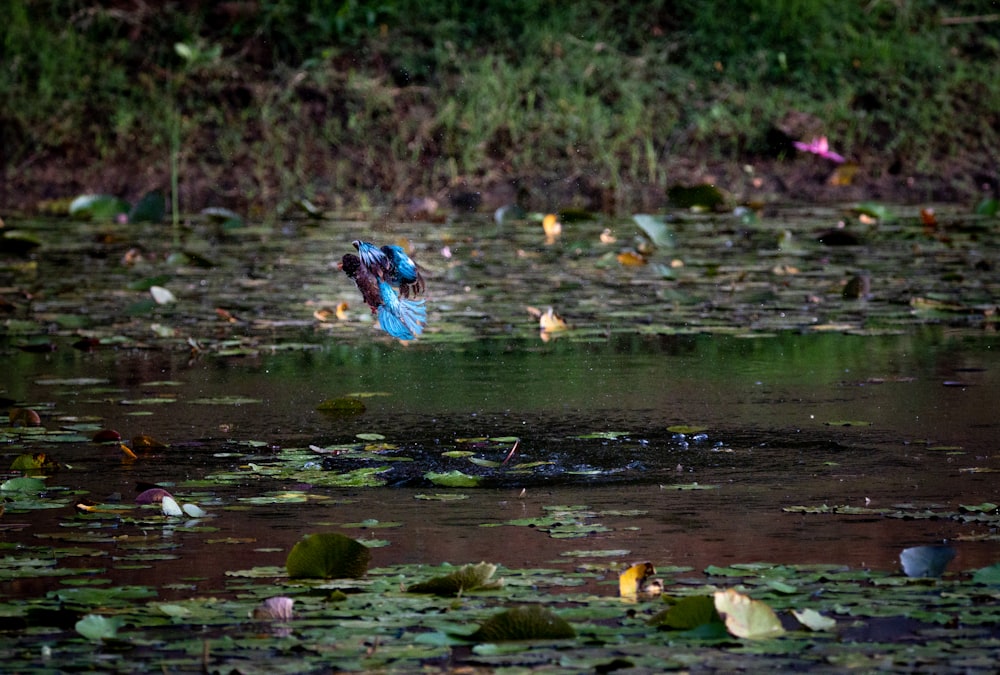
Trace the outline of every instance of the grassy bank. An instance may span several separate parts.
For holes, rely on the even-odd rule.
[[[816,3],[805,0],[641,2],[617,8],[595,0],[573,3],[498,0],[462,3],[445,0],[200,2],[187,0],[164,6],[53,0],[12,0],[0,7],[0,21],[7,27],[0,50],[0,122],[5,204],[29,209],[36,200],[95,190],[131,196],[152,188],[170,189],[171,156],[176,157],[182,210],[215,204],[271,210],[303,195],[323,204],[400,203],[417,196],[483,191],[487,204],[519,198],[543,206],[577,202],[596,209],[657,205],[671,182],[715,181],[740,197],[779,195],[819,198],[883,192],[897,199],[971,199],[996,186],[1000,151],[1000,40],[990,2]],[[797,156],[791,142],[823,135],[859,169],[848,185],[835,190],[825,183],[831,167],[816,158]]]

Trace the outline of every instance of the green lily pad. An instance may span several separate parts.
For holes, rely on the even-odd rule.
[[[351,397],[342,397],[338,398],[324,400],[317,406],[317,410],[322,412],[341,415],[354,415],[364,413],[366,408],[364,403],[357,398]]]
[[[0,484],[0,492],[31,494],[36,494],[45,490],[46,486],[45,482],[41,479],[32,477],[20,477],[9,479]]]
[[[657,247],[662,248],[672,248],[676,245],[672,230],[666,221],[666,216],[642,214],[637,214],[632,217],[634,221]]]
[[[532,605],[506,610],[493,616],[485,621],[476,632],[471,635],[470,639],[476,642],[499,642],[529,640],[548,640],[571,639],[577,635],[572,625],[551,611],[541,606]]]
[[[89,640],[98,641],[116,638],[118,630],[125,624],[124,618],[116,617],[106,617],[101,615],[89,614],[81,619],[75,624],[75,628],[78,633]]]
[[[166,200],[164,194],[158,191],[151,191],[142,197],[132,208],[128,215],[129,222],[136,223],[144,222],[157,223],[162,222],[164,218],[166,210]]]
[[[471,591],[500,589],[503,585],[503,579],[493,579],[497,566],[493,564],[482,562],[476,565],[468,564],[446,575],[435,577],[429,580],[411,585],[407,588],[407,592],[445,596],[457,596]]]
[[[286,560],[286,568],[290,578],[359,578],[365,575],[372,555],[367,548],[355,540],[338,533],[319,533],[307,535],[292,548]]]
[[[127,214],[130,210],[130,203],[113,196],[96,194],[80,195],[72,201],[69,207],[69,215],[83,219],[110,220],[121,214]]]
[[[690,630],[708,623],[717,622],[721,624],[722,620],[715,607],[714,598],[707,596],[690,596],[681,599],[666,609],[659,612],[649,619],[649,625],[675,630]]]
[[[423,477],[437,485],[447,487],[475,487],[481,484],[482,478],[478,476],[471,475],[455,470],[445,473],[429,472],[425,473]]]

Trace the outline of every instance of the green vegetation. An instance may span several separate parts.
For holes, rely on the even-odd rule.
[[[644,204],[678,178],[729,171],[726,187],[737,192],[747,164],[772,174],[788,167],[793,141],[821,134],[860,166],[858,181],[920,175],[948,188],[933,196],[970,197],[996,179],[995,157],[1000,141],[997,21],[978,2],[816,3],[804,0],[718,2],[647,0],[620,7],[593,0],[578,2],[411,0],[265,0],[255,3],[99,3],[76,0],[13,0],[0,6],[4,34],[0,46],[0,142],[8,203],[60,192],[60,184],[119,193],[180,187],[180,210],[217,202],[273,208],[303,195],[325,203],[381,201],[516,182],[524,189],[565,181],[600,207]]]

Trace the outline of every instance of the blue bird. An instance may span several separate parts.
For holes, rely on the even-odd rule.
[[[352,254],[345,254],[338,266],[350,278],[354,280],[365,302],[377,316],[382,329],[397,339],[406,340],[413,340],[422,333],[426,322],[426,309],[423,301],[401,299],[391,285],[373,275],[359,257]]]
[[[369,270],[380,279],[399,286],[399,292],[403,298],[418,295],[425,290],[425,283],[417,265],[405,252],[402,247],[394,245],[387,245],[380,248],[369,242],[358,240],[354,240],[353,245],[358,251],[362,261]]]

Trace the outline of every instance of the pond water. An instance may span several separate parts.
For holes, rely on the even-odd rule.
[[[296,222],[226,231],[196,221],[185,233],[186,261],[169,261],[170,233],[162,227],[38,221],[15,224],[44,242],[30,257],[6,257],[1,285],[8,305],[0,395],[41,413],[41,429],[5,428],[5,465],[21,454],[43,452],[67,466],[46,479],[52,508],[20,508],[12,497],[1,523],[0,542],[29,551],[58,542],[90,551],[59,560],[66,567],[94,567],[96,555],[116,583],[178,585],[180,595],[223,589],[226,569],[282,564],[291,546],[306,532],[337,531],[383,544],[373,549],[374,564],[496,561],[514,567],[641,561],[695,567],[761,560],[896,569],[902,547],[948,541],[959,551],[953,567],[967,570],[996,562],[996,527],[964,516],[961,507],[999,501],[1000,349],[994,314],[998,275],[983,253],[996,244],[996,226],[954,215],[951,240],[927,237],[913,216],[864,231],[861,244],[842,247],[823,246],[813,235],[847,217],[844,210],[782,211],[758,223],[727,217],[685,217],[673,224],[674,245],[655,250],[630,220],[567,225],[561,241],[546,246],[537,223],[405,223],[376,227],[356,221]],[[422,340],[402,345],[375,329],[352,284],[332,266],[358,236],[386,242],[406,236],[428,276],[429,323]],[[75,501],[131,505],[139,480],[166,486],[182,501],[199,503],[213,518],[159,537],[163,555],[150,555],[147,527],[74,515]],[[170,445],[127,461],[116,448],[85,441],[100,428],[118,429],[127,440],[144,433]],[[571,328],[541,340],[531,306],[564,314]],[[843,298],[844,280],[860,270],[873,277],[871,298]],[[365,412],[336,416],[317,410],[323,400],[357,397]],[[428,477],[455,471],[478,478],[478,487],[451,487]],[[32,596],[52,586],[52,579],[19,579],[11,593]],[[171,289],[177,302],[157,306],[146,289],[153,284]],[[643,266],[623,265],[617,254],[636,247],[650,257]],[[343,320],[313,314],[343,301],[351,304]],[[340,486],[334,477],[350,472],[359,482]],[[94,339],[87,350],[72,347],[83,336]],[[600,243],[606,226],[617,241]]]

